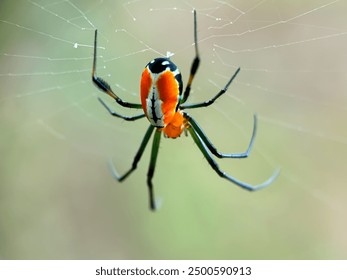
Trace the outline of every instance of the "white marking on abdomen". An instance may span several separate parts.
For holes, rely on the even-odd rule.
[[[162,112],[162,108],[161,106],[163,102],[159,98],[158,92],[156,87],[152,87],[151,91],[150,91],[146,100],[147,114],[148,117],[150,122],[153,126],[160,127],[164,127],[164,116]]]

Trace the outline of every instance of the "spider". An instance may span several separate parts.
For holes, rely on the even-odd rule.
[[[220,176],[230,181],[240,187],[250,191],[262,189],[272,183],[279,173],[278,169],[273,173],[271,177],[261,184],[253,185],[243,182],[233,177],[220,169],[213,157],[212,154],[219,158],[247,158],[252,148],[256,134],[257,124],[257,118],[254,113],[253,131],[250,142],[246,151],[242,153],[220,153],[211,142],[194,118],[184,111],[184,109],[189,109],[205,107],[212,105],[216,100],[224,94],[239,72],[240,68],[237,69],[225,86],[212,98],[204,102],[193,104],[185,104],[189,97],[192,83],[199,66],[200,60],[198,49],[197,30],[197,17],[195,9],[194,12],[194,35],[195,57],[192,63],[190,71],[190,75],[184,92],[182,78],[179,69],[169,58],[163,57],[154,59],[146,65],[141,77],[140,86],[140,92],[141,104],[127,102],[123,100],[112,90],[110,85],[96,74],[97,46],[97,30],[95,30],[94,45],[94,53],[92,71],[92,80],[97,88],[109,95],[121,106],[134,109],[143,109],[144,113],[131,116],[126,116],[119,114],[111,109],[99,96],[98,99],[101,103],[112,116],[120,118],[127,121],[134,121],[146,117],[150,123],[143,139],[133,161],[131,168],[124,174],[120,177],[112,165],[113,177],[121,182],[127,178],[136,168],[150,139],[154,131],[154,135],[147,178],[147,182],[149,193],[149,204],[151,211],[156,209],[152,180],[156,164],[161,136],[163,134],[168,138],[178,138],[184,131],[189,133],[205,158],[216,173]]]

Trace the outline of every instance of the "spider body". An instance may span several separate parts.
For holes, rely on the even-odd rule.
[[[140,85],[140,94],[142,107],[147,118],[154,127],[161,128],[167,137],[172,138],[178,137],[182,132],[184,127],[183,122],[183,114],[177,109],[181,98],[183,85],[181,75],[179,70],[173,62],[167,58],[156,58],[147,64],[142,74]]]
[[[247,158],[253,146],[257,128],[257,118],[254,114],[253,132],[247,150],[241,153],[222,153],[218,151],[192,116],[191,116],[184,110],[210,106],[227,91],[229,86],[240,71],[239,67],[223,88],[213,97],[209,100],[193,104],[185,104],[189,97],[192,83],[200,62],[198,50],[196,12],[194,9],[194,31],[195,57],[191,66],[189,78],[184,91],[181,74],[176,65],[168,58],[157,58],[148,63],[143,71],[140,83],[140,94],[141,104],[127,102],[122,99],[112,90],[110,85],[104,80],[96,75],[97,45],[97,30],[95,30],[94,47],[94,55],[92,71],[92,80],[98,89],[109,95],[120,105],[127,108],[138,109],[142,108],[144,113],[131,116],[125,116],[113,111],[100,97],[99,100],[102,104],[112,116],[128,121],[134,121],[146,117],[150,123],[148,128],[133,161],[131,168],[120,177],[113,165],[110,165],[112,172],[114,178],[121,182],[127,178],[136,168],[154,131],[152,148],[147,176],[147,184],[149,192],[149,204],[151,210],[155,210],[156,206],[152,182],[162,133],[169,138],[177,138],[186,129],[199,149],[214,171],[220,176],[242,188],[251,191],[258,190],[267,186],[272,183],[279,173],[278,168],[267,180],[260,184],[254,185],[241,181],[221,170],[218,165],[213,156],[220,158]]]

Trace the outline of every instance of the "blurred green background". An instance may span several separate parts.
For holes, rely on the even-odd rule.
[[[0,3],[0,156],[0,259],[343,259],[347,258],[346,185],[347,129],[346,61],[347,25],[345,1],[155,1],[6,1]],[[249,193],[218,177],[209,166],[189,136],[174,140],[162,138],[154,181],[155,194],[163,200],[162,208],[156,213],[149,212],[146,179],[150,148],[146,151],[136,171],[122,184],[114,181],[107,166],[108,159],[112,159],[119,173],[125,172],[130,166],[148,125],[145,119],[132,123],[112,118],[95,98],[100,96],[120,113],[131,115],[141,112],[122,109],[96,89],[91,81],[91,72],[94,29],[99,29],[99,53],[98,74],[109,82],[114,90],[127,101],[138,102],[139,80],[144,66],[152,59],[170,52],[175,53],[172,59],[180,68],[186,83],[194,53],[193,42],[193,7],[197,9],[201,66],[194,82],[190,102],[196,102],[208,99],[222,87],[238,66],[243,69],[225,96],[209,108],[190,111],[217,147],[224,152],[240,152],[246,149],[252,130],[252,113],[258,113],[259,125],[255,145],[250,158],[243,160],[218,160],[221,168],[239,179],[255,184],[267,179],[276,167],[281,167],[281,176],[268,188],[255,193]]]

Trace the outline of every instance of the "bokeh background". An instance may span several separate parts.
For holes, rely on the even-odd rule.
[[[208,1],[114,1],[40,0],[14,1],[2,0],[0,6],[0,244],[0,259],[343,259],[347,258],[346,185],[347,131],[346,56],[347,34],[346,1],[317,0],[299,1]],[[172,59],[180,68],[186,83],[194,53],[192,8],[197,8],[201,66],[194,82],[190,102],[205,100],[217,93],[239,65],[243,69],[226,95],[209,108],[189,111],[222,152],[240,152],[246,149],[252,130],[252,116],[255,111],[259,119],[258,133],[251,157],[244,160],[218,160],[221,168],[239,179],[255,184],[266,180],[278,166],[282,168],[279,178],[268,188],[255,193],[249,193],[218,177],[209,166],[189,136],[174,140],[162,138],[154,180],[155,194],[164,202],[157,213],[149,212],[146,182],[150,146],[146,151],[136,171],[122,185],[113,179],[106,163],[111,159],[120,173],[125,172],[130,166],[148,125],[145,119],[132,123],[111,117],[96,99],[98,95],[118,112],[130,115],[141,112],[122,109],[93,86],[91,76],[94,28],[99,29],[98,74],[107,80],[121,97],[132,102],[138,102],[139,80],[143,68],[152,58],[174,53]]]

